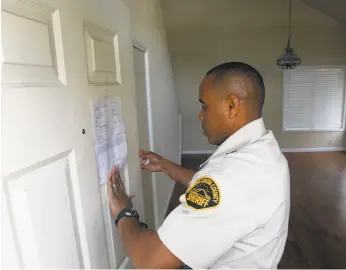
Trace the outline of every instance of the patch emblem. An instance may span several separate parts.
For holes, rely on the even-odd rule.
[[[212,178],[205,176],[199,178],[194,184],[193,186],[189,188],[185,194],[185,198],[187,206],[191,208],[196,210],[200,210],[217,207],[220,201],[220,193],[219,188]]]

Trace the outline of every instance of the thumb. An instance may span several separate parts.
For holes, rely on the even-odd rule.
[[[138,154],[140,155],[138,156],[142,156],[146,154],[147,153],[149,153],[143,150],[139,150]]]

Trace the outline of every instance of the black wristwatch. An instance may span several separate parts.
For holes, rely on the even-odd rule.
[[[126,217],[131,217],[139,219],[139,215],[137,211],[134,209],[130,208],[126,208],[122,210],[121,211],[118,215],[117,219],[115,221],[115,225],[118,226],[118,223],[121,218]]]

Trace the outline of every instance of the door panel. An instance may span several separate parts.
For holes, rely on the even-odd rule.
[[[13,225],[18,233],[18,242],[24,265],[28,267],[34,267],[39,264],[42,268],[79,268],[83,267],[83,262],[81,256],[81,250],[78,239],[78,229],[76,221],[75,208],[73,204],[72,189],[72,185],[73,177],[70,172],[71,168],[70,163],[75,163],[73,153],[68,152],[57,156],[23,172],[7,180],[7,192],[9,204],[11,206],[13,218]]]
[[[84,23],[84,27],[85,45],[87,61],[88,75],[89,84],[102,85],[112,85],[121,84],[120,69],[119,49],[118,36],[116,33],[92,23],[85,21]]]
[[[71,145],[68,145],[68,141],[60,138],[64,138],[67,130],[71,130],[73,123],[69,115],[73,114],[73,107],[71,103],[71,96],[68,89],[61,83],[57,74],[62,73],[61,77],[65,77],[65,70],[53,65],[53,62],[57,62],[56,57],[65,57],[60,49],[60,55],[53,53],[53,48],[60,46],[55,39],[50,37],[55,35],[49,31],[53,28],[53,16],[59,19],[59,7],[36,2],[35,6],[31,2],[13,1],[2,1],[2,26],[3,54],[4,61],[3,66],[2,83],[5,87],[2,92],[2,110],[7,114],[2,119],[3,130],[2,134],[3,138],[2,150],[7,156],[3,159],[2,174],[7,175],[46,159],[54,155],[71,149]],[[55,23],[55,32],[60,32],[60,23]],[[60,125],[54,125],[62,119],[67,119]],[[61,111],[61,102],[65,104],[65,110]],[[23,150],[27,151],[28,155],[19,155]],[[52,88],[45,88],[48,86],[55,86]],[[55,141],[54,145],[49,142]]]
[[[41,1],[11,1],[7,0],[2,2],[2,23],[7,26],[2,29],[2,40],[6,40],[2,44],[4,63],[2,67],[3,71],[2,83],[13,86],[42,86],[66,84],[66,79],[64,59],[64,52],[62,43],[61,24],[61,19],[64,14],[59,13],[61,9],[56,5],[56,1],[45,2]]]

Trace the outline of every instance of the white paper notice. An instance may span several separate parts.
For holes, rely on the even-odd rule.
[[[127,147],[125,131],[123,120],[122,118],[121,105],[120,99],[115,97],[107,97],[106,99],[94,102],[93,107],[94,124],[95,144],[96,157],[99,180],[101,185],[105,183],[108,174],[113,166],[119,166],[123,169],[127,155]]]

